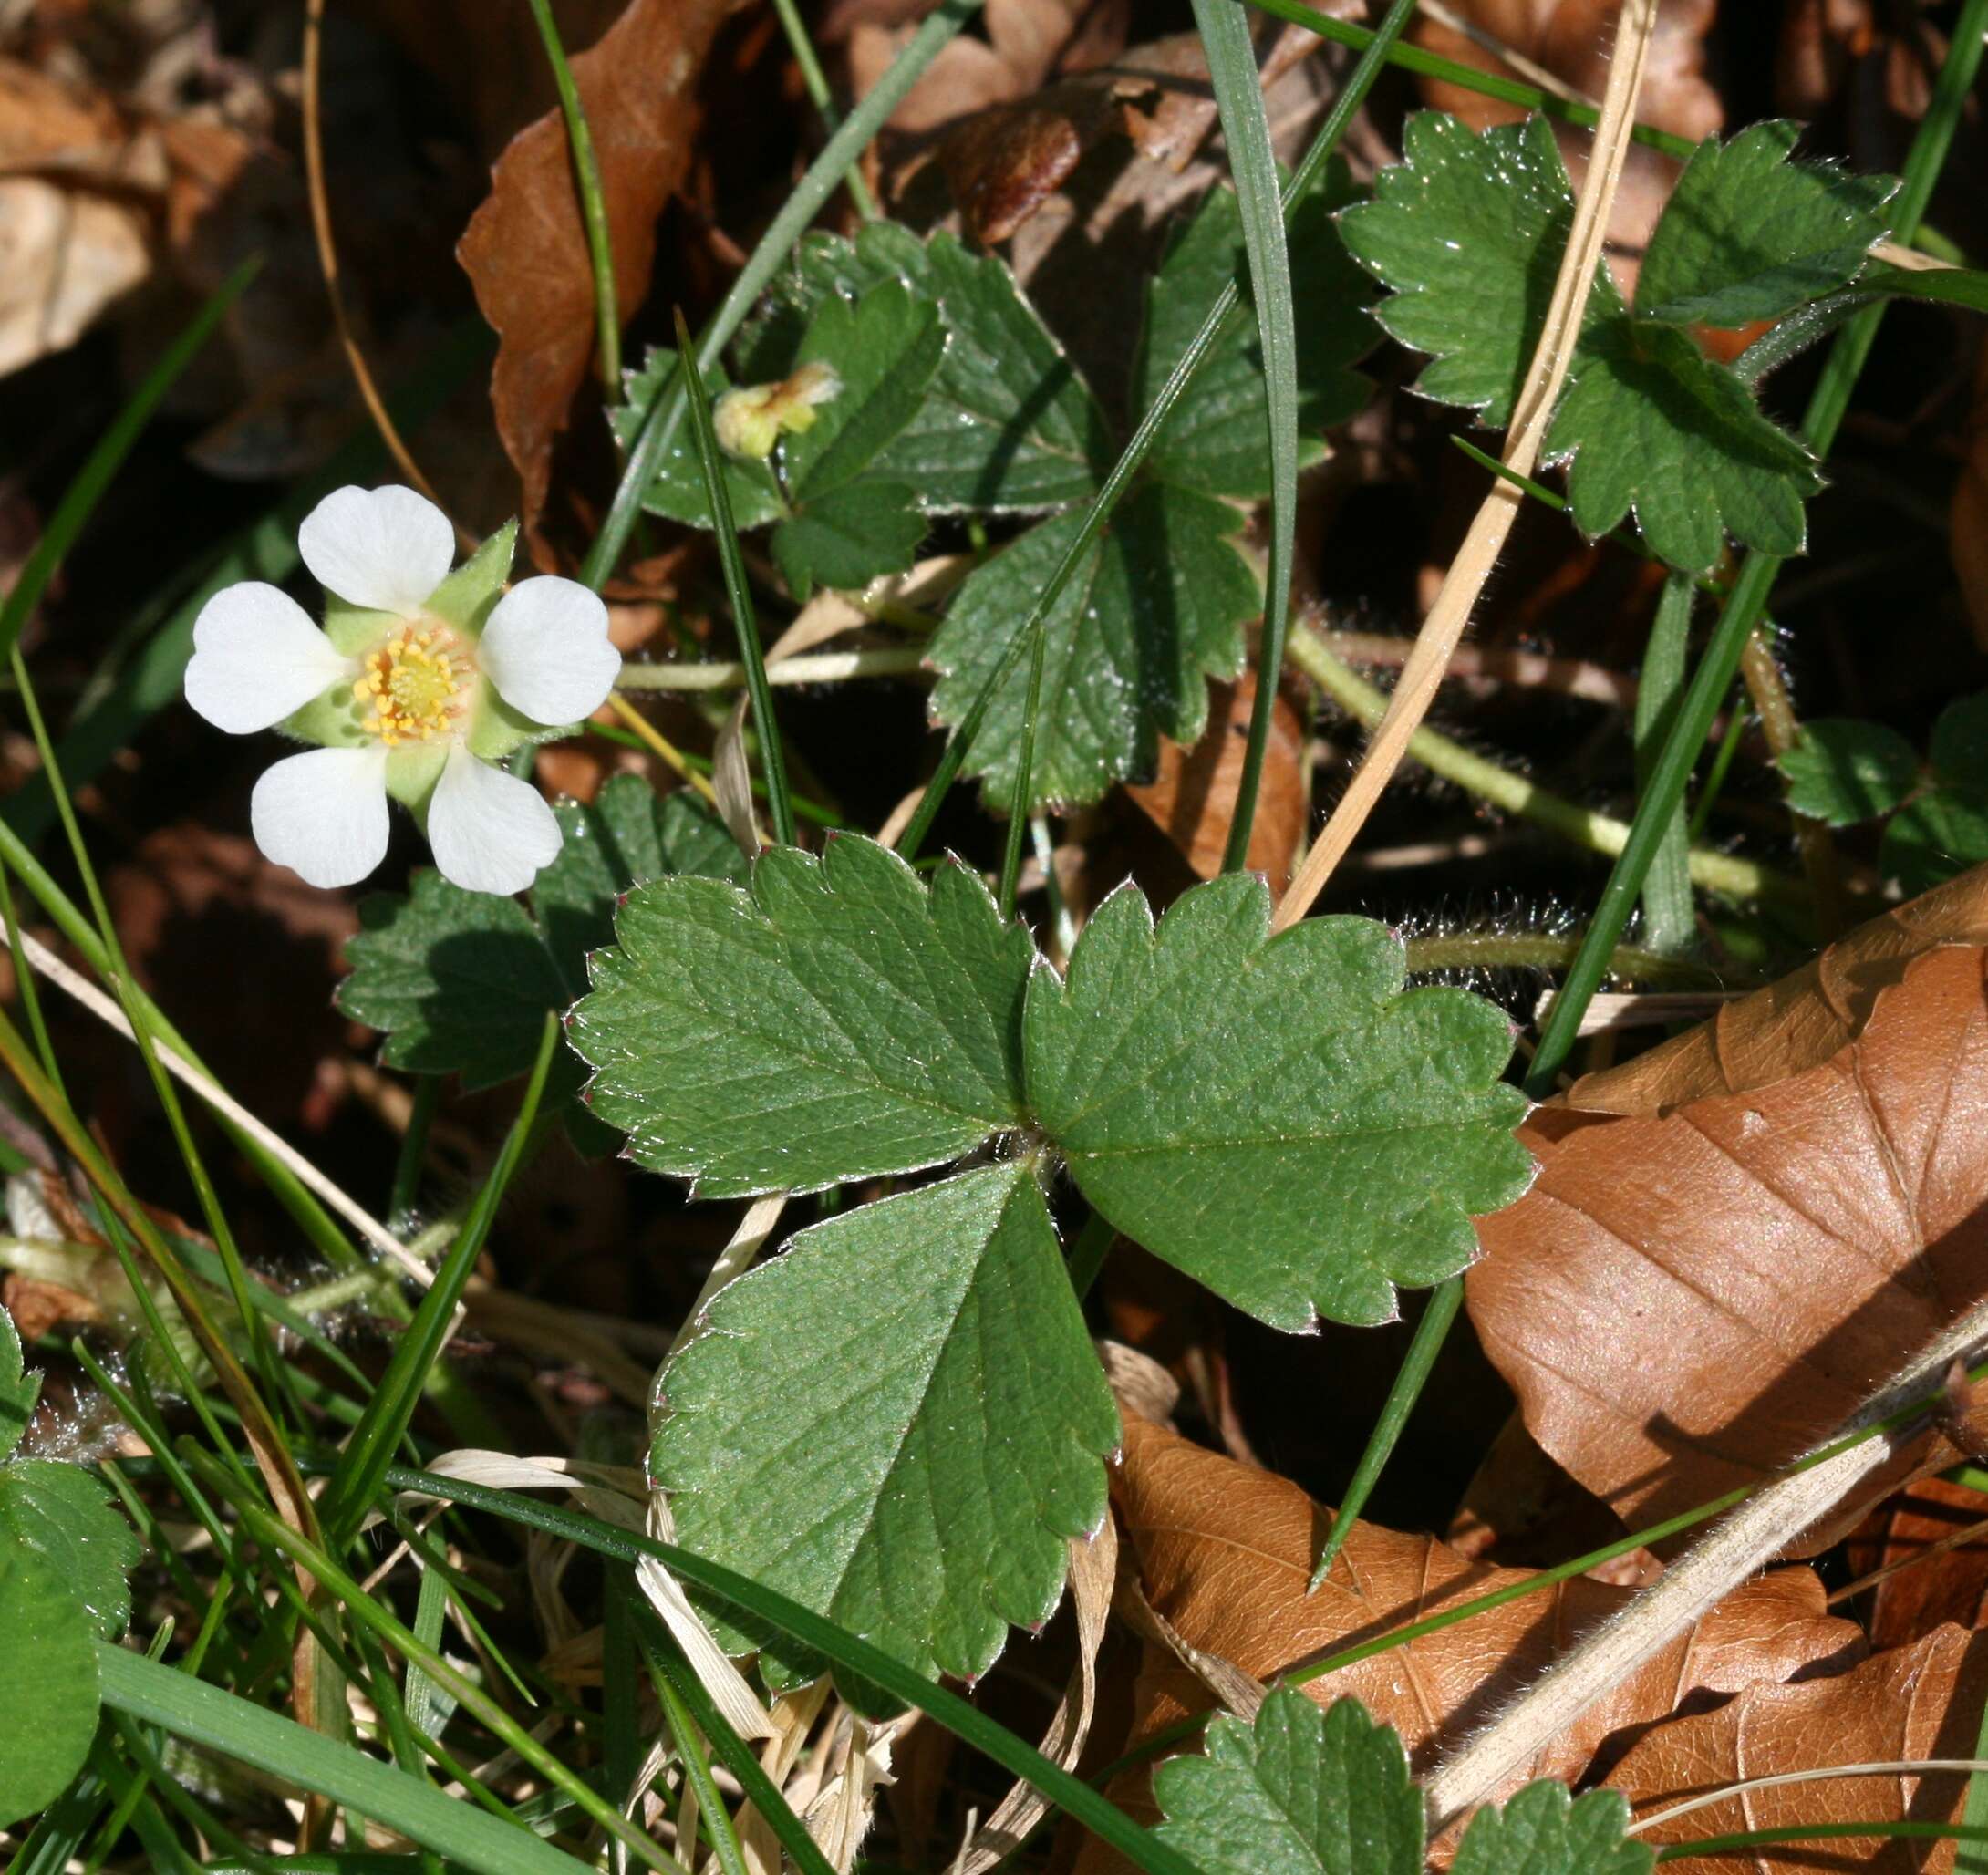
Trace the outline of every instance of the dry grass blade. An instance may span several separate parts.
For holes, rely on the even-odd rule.
[[[1498,477],[1488,491],[1418,635],[1383,718],[1351,782],[1277,909],[1272,928],[1282,929],[1304,917],[1359,833],[1402,761],[1434,698],[1482,589],[1496,565],[1524,498],[1512,482]],[[1658,13],[1656,0],[1625,0],[1592,157],[1579,196],[1540,338],[1516,405],[1502,461],[1519,475],[1529,475],[1537,463],[1551,412],[1573,355],[1633,128],[1635,105]]]

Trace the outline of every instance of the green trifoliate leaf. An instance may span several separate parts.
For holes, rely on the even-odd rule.
[[[1154,1771],[1154,1792],[1165,1818],[1155,1832],[1209,1875],[1422,1875],[1424,1825],[1421,1797],[1410,1781],[1406,1756],[1395,1731],[1374,1722],[1357,1700],[1342,1697],[1328,1713],[1291,1687],[1270,1692],[1252,1725],[1225,1714],[1208,1724],[1205,1756],[1175,1756]]]
[[[12,1319],[5,1309],[0,1307],[0,1461],[13,1454],[34,1414],[41,1385],[40,1373],[26,1373],[23,1347]]]
[[[1679,178],[1641,264],[1635,296],[1639,312],[1652,319],[1730,328],[1774,318],[1848,285],[1890,227],[1884,208],[1899,185],[1890,176],[1851,176],[1828,166],[1789,162],[1800,127],[1781,120],[1753,125],[1723,146],[1714,138],[1700,146]]]
[[[646,510],[678,523],[708,529],[713,526],[702,468],[690,423],[680,422],[642,500]],[[611,426],[624,453],[635,447],[644,417],[658,395],[669,396],[680,363],[674,348],[652,347],[639,371],[625,372],[625,401],[610,414]],[[736,527],[743,533],[774,523],[787,512],[770,462],[724,457],[725,484]],[[721,365],[704,374],[707,390],[714,403],[731,385]]]
[[[1907,739],[1883,724],[1850,719],[1817,719],[1803,725],[1796,743],[1776,759],[1787,784],[1787,802],[1792,810],[1837,828],[1888,814],[1906,798],[1918,780],[1918,757]]]
[[[945,233],[923,242],[898,224],[879,221],[867,224],[853,243],[825,233],[809,236],[742,339],[743,368],[753,378],[782,376],[792,368],[809,315],[831,294],[854,299],[893,278],[938,304],[951,337],[917,413],[872,464],[876,474],[910,483],[928,513],[1036,512],[1082,499],[1100,486],[1115,453],[1103,414],[1058,343],[1045,328],[999,256],[975,256]]]
[[[1530,1180],[1529,1158],[1511,1132],[1527,1109],[1523,1095],[1497,1079],[1511,1052],[1511,1026],[1496,1005],[1454,988],[1403,990],[1404,953],[1399,939],[1370,920],[1341,917],[1306,920],[1269,940],[1269,895],[1260,877],[1232,875],[1190,890],[1154,927],[1145,900],[1129,886],[1108,897],[1080,937],[1065,983],[1045,970],[1032,980],[1024,1020],[1029,1099],[1038,1123],[1063,1153],[1083,1195],[1119,1229],[1258,1319],[1289,1331],[1310,1328],[1318,1313],[1350,1324],[1385,1321],[1396,1312],[1395,1285],[1427,1286],[1462,1270],[1476,1250],[1471,1217],[1513,1202]]]
[[[1367,309],[1372,287],[1341,245],[1333,212],[1355,195],[1344,161],[1334,159],[1289,217],[1287,233],[1294,300],[1300,313],[1298,336],[1301,461],[1316,461],[1324,451],[1317,433],[1362,409],[1372,386],[1351,367],[1378,337]],[[1265,381],[1260,347],[1253,320],[1244,317],[1202,367],[1188,395],[1177,402],[1148,460],[1151,472],[1165,482],[1217,494],[1261,498],[1269,493]],[[1248,281],[1237,201],[1231,189],[1214,188],[1172,243],[1148,291],[1145,328],[1135,371],[1134,401],[1141,409],[1150,405],[1197,332],[1208,307],[1232,278]]]
[[[1729,533],[1745,546],[1786,556],[1803,548],[1803,503],[1822,483],[1807,448],[1760,414],[1750,388],[1732,369],[1704,356],[1681,326],[1625,308],[1604,267],[1590,291],[1583,330],[1547,444],[1546,460],[1567,462],[1572,516],[1590,537],[1610,530],[1632,511],[1652,552],[1674,566],[1699,571],[1716,563]],[[1541,119],[1475,136],[1453,119],[1427,113],[1412,119],[1404,137],[1405,162],[1381,172],[1373,202],[1345,210],[1341,223],[1350,252],[1394,291],[1376,316],[1401,342],[1437,355],[1417,387],[1433,398],[1480,410],[1489,424],[1505,425],[1538,340],[1572,216],[1573,196],[1551,134]],[[1691,282],[1697,295],[1729,287],[1738,295],[1765,294],[1760,249],[1731,256],[1732,274],[1714,283],[1687,202],[1671,207],[1652,241],[1652,254],[1668,240],[1672,279]],[[1771,140],[1744,144],[1736,165],[1715,149],[1706,170],[1721,202],[1744,220],[1727,196],[1765,152],[1782,161]],[[1792,172],[1796,192],[1820,187],[1805,172]],[[1647,266],[1638,305],[1650,303]]]
[[[801,1601],[916,1667],[972,1678],[992,1663],[1010,1625],[1041,1625],[1064,1587],[1068,1540],[1094,1531],[1107,1511],[1103,1457],[1119,1443],[1119,1419],[1088,1337],[1030,1163],[1014,1160],[869,1205],[800,1233],[784,1254],[723,1290],[709,1309],[707,1329],[667,1366],[660,1383],[667,1412],[653,1440],[652,1476],[669,1492],[679,1542]],[[772,1678],[812,1674],[813,1663],[775,1656]],[[760,1645],[760,1636],[728,1634],[735,1652]]]
[[[52,1460],[17,1460],[0,1468],[0,1555],[20,1548],[38,1553],[56,1569],[68,1597],[84,1611],[95,1632],[110,1640],[122,1631],[129,1612],[126,1574],[138,1559],[140,1548],[129,1526],[110,1506],[106,1489],[78,1466]]]
[[[1595,1790],[1573,1800],[1565,1784],[1542,1779],[1522,1788],[1500,1809],[1485,1807],[1471,1818],[1453,1863],[1450,1875],[1649,1875],[1655,1865],[1654,1849],[1624,1837],[1630,1818],[1626,1798],[1617,1790]]]
[[[1020,1014],[1034,948],[1020,924],[1002,921],[979,877],[955,865],[942,865],[928,888],[903,860],[866,838],[833,838],[822,857],[774,848],[755,862],[751,892],[701,879],[662,880],[629,896],[617,917],[615,948],[595,954],[592,991],[573,1013],[569,1038],[596,1072],[587,1095],[596,1117],[628,1134],[633,1156],[652,1169],[693,1180],[708,1196],[809,1189],[947,1163],[1021,1123]]]
[[[338,1007],[350,1017],[385,1032],[381,1059],[392,1068],[422,1073],[460,1073],[473,1091],[528,1072],[535,1059],[547,1011],[565,1010],[585,989],[585,954],[611,939],[616,898],[640,881],[684,872],[741,876],[744,858],[714,814],[685,792],[659,800],[638,777],[611,777],[592,806],[568,803],[556,809],[564,836],[560,855],[534,880],[530,914],[514,899],[462,890],[430,870],[415,874],[410,895],[372,894],[360,905],[361,931],[347,946],[349,973],[337,989]],[[559,1066],[555,1098],[570,1099],[577,1091],[581,1071],[569,1059]],[[590,1151],[606,1145],[576,1113],[569,1115]]]
[[[1197,741],[1207,720],[1206,677],[1232,677],[1241,665],[1243,624],[1261,610],[1261,587],[1231,542],[1241,523],[1233,507],[1199,492],[1149,482],[1128,496],[1083,566],[1063,590],[1046,620],[1045,668],[1032,772],[1034,803],[1076,803],[1096,799],[1118,780],[1152,772],[1162,733],[1186,746]],[[932,644],[931,659],[943,674],[932,699],[939,720],[954,726],[964,720],[1083,520],[1075,511],[1041,523],[967,578]],[[1010,803],[1029,683],[1029,658],[1023,656],[998,692],[965,762],[1002,812]]]
[[[1880,851],[1880,870],[1889,877],[1896,877],[1909,895],[1925,890],[1988,858],[1988,692],[1949,704],[1936,723],[1930,749],[1931,783],[1887,824]]]
[[[1705,357],[1680,327],[1624,316],[1589,328],[1548,435],[1546,461],[1569,461],[1569,503],[1575,521],[1590,539],[1610,531],[1632,512],[1651,551],[1672,566],[1702,572],[1717,564],[1728,532],[1746,546],[1785,557],[1801,552],[1806,540],[1804,502],[1823,485],[1813,458],[1799,441],[1759,413],[1750,393],[1729,368]]]
[[[1476,136],[1453,116],[1427,110],[1410,117],[1403,129],[1403,161],[1379,172],[1372,202],[1345,209],[1339,223],[1347,251],[1393,292],[1375,311],[1381,326],[1405,347],[1433,355],[1416,388],[1437,401],[1476,410],[1488,427],[1506,427],[1538,338],[1573,216],[1573,195],[1549,126],[1538,116]],[[1600,270],[1589,295],[1588,320],[1617,315],[1622,303],[1605,270]]]
[[[0,1709],[10,1714],[6,1747],[0,1754],[0,1826],[9,1825],[45,1808],[59,1797],[82,1765],[97,1729],[99,1699],[95,1633],[91,1621],[54,1561],[39,1549],[14,1541],[0,1526]]]
[[[809,501],[800,512],[776,527],[770,542],[773,556],[794,598],[805,602],[817,585],[856,590],[881,575],[909,569],[927,526],[912,485],[867,475]]]

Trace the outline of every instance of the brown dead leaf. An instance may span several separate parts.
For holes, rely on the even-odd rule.
[[[1871,1588],[1866,1626],[1875,1648],[1887,1649],[1915,1642],[1947,1622],[1954,1622],[1972,1632],[1988,1618],[1988,1534],[1976,1535],[1942,1550],[1936,1548],[1988,1519],[1988,1496],[1937,1476],[1923,1478],[1874,1513],[1846,1544],[1847,1565],[1856,1580],[1889,1568],[1895,1570]]]
[[[1540,1160],[1537,1182],[1519,1204],[1478,1222],[1484,1258],[1467,1276],[1468,1304],[1486,1352],[1518,1394],[1528,1429],[1549,1454],[1633,1527],[1681,1512],[1777,1470],[1836,1431],[1887,1378],[1988,1290],[1988,949],[1952,946],[1924,953],[1875,999],[1859,1039],[1817,1065],[1740,1093],[1714,1093],[1652,1117],[1605,1117],[1555,1106],[1538,1108],[1519,1133]],[[1910,1475],[1930,1442],[1921,1440],[1874,1482],[1867,1504]]]
[[[1212,687],[1208,727],[1201,740],[1189,750],[1163,738],[1155,780],[1126,788],[1126,794],[1172,839],[1197,875],[1206,880],[1219,874],[1241,777],[1255,694],[1255,677],[1247,674],[1237,684]],[[1309,820],[1303,722],[1289,700],[1279,695],[1274,709],[1247,864],[1268,876],[1274,895],[1282,893]]]
[[[1643,1818],[1744,1779],[1860,1763],[1972,1757],[1988,1683],[1988,1636],[1945,1625],[1911,1646],[1878,1653],[1841,1674],[1794,1683],[1755,1683],[1714,1712],[1679,1718],[1651,1730],[1633,1746],[1608,1779]],[[1893,1774],[1807,1781],[1748,1791],[1655,1826],[1641,1839],[1658,1846],[1747,1831],[1836,1820],[1952,1820],[1961,1812],[1966,1780],[1962,1774],[1935,1773],[1918,1777]],[[1954,1841],[1848,1839],[1683,1859],[1664,1865],[1680,1875],[1738,1875],[1767,1866],[1790,1871],[1847,1869],[1943,1875],[1954,1864]]]
[[[1310,1569],[1331,1516],[1289,1480],[1237,1464],[1128,1414],[1124,1451],[1113,1480],[1113,1501],[1148,1603],[1190,1645],[1264,1681],[1293,1665],[1525,1579],[1529,1572],[1472,1564],[1433,1538],[1357,1524],[1324,1587],[1308,1595]],[[1621,1606],[1629,1591],[1577,1579],[1307,1683],[1305,1693],[1323,1704],[1351,1694],[1399,1732],[1418,1768],[1496,1709],[1562,1649]],[[1861,1631],[1824,1612],[1822,1589],[1810,1570],[1786,1569],[1745,1585],[1578,1721],[1525,1777],[1579,1775],[1607,1740],[1670,1715],[1685,1698],[1712,1699],[1861,1653]],[[1148,1647],[1135,1691],[1134,1742],[1211,1704],[1196,1678],[1163,1648]],[[1114,1781],[1112,1798],[1143,1818],[1154,1816],[1145,1773],[1137,1770]],[[1093,1841],[1078,1862],[1079,1875],[1104,1875],[1124,1866]]]
[[[485,319],[501,337],[491,392],[500,437],[521,479],[523,524],[533,530],[547,496],[554,441],[585,377],[595,335],[592,275],[564,121],[556,109],[538,119],[513,140],[493,169],[492,193],[473,216],[457,249]],[[632,0],[613,27],[571,63],[595,147],[612,244],[619,315],[625,321],[647,294],[654,254],[656,220],[686,173],[698,118],[690,97],[714,36],[736,0]]]
[[[1722,1010],[1714,1020],[1618,1067],[1581,1077],[1568,1094],[1566,1104],[1581,1111],[1627,1115],[1653,1115],[1716,1093],[1745,1093],[1828,1061],[1860,1033],[1880,991],[1899,982],[1912,959],[1936,945],[1988,943],[1988,867],[1978,867],[1852,930],[1807,965]]]

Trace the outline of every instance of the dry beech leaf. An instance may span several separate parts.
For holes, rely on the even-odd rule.
[[[1988,1520],[1988,1496],[1964,1486],[1930,1476],[1880,1507],[1847,1543],[1847,1566],[1857,1580],[1888,1567],[1898,1569],[1869,1590],[1866,1625],[1874,1648],[1890,1649],[1916,1642],[1950,1621],[1971,1631],[1988,1621],[1988,1532],[1932,1554],[1935,1547]]]
[[[1170,837],[1200,878],[1218,875],[1241,779],[1256,689],[1254,677],[1247,674],[1238,684],[1211,686],[1208,729],[1190,750],[1162,738],[1157,772],[1152,782],[1126,787],[1125,793]],[[1308,827],[1309,804],[1304,761],[1304,728],[1298,712],[1280,694],[1274,709],[1246,865],[1268,876],[1273,894],[1280,895],[1289,880],[1294,854]]]
[[[492,192],[471,219],[457,250],[484,317],[501,337],[491,392],[500,437],[522,482],[522,513],[527,529],[534,527],[547,494],[554,441],[586,373],[595,341],[593,279],[563,117],[554,109],[513,138],[493,168]],[[656,219],[686,173],[698,119],[691,98],[713,36],[737,0],[634,0],[597,43],[571,61],[596,152],[611,239],[619,315],[625,322],[647,293],[654,256]]]
[[[1113,1504],[1148,1603],[1186,1643],[1263,1681],[1297,1663],[1525,1579],[1530,1573],[1472,1564],[1433,1538],[1357,1524],[1323,1588],[1308,1596],[1309,1573],[1331,1515],[1289,1480],[1233,1462],[1128,1414],[1123,1459],[1113,1477]],[[1507,1702],[1568,1643],[1620,1607],[1630,1591],[1577,1579],[1308,1683],[1304,1692],[1324,1705],[1350,1694],[1400,1733],[1418,1769]],[[1524,1776],[1579,1776],[1610,1735],[1667,1717],[1689,1696],[1701,1701],[1861,1653],[1861,1631],[1824,1612],[1822,1588],[1811,1571],[1795,1568],[1748,1583],[1578,1720]],[[1134,1743],[1211,1703],[1196,1677],[1157,1645],[1148,1647],[1134,1692]],[[1115,1779],[1110,1796],[1144,1820],[1155,1816],[1143,1769]],[[1077,1865],[1079,1875],[1114,1875],[1126,1865],[1092,1840]]]
[[[1905,1362],[1988,1292],[1988,950],[1952,946],[1924,953],[1874,1000],[1859,1038],[1816,1066],[1738,1093],[1715,1093],[1652,1117],[1604,1116],[1552,1106],[1537,1109],[1519,1132],[1540,1163],[1536,1184],[1518,1204],[1478,1222],[1484,1257],[1465,1279],[1469,1308],[1486,1352],[1518,1395],[1527,1426],[1546,1451],[1633,1527],[1669,1517],[1775,1472],[1831,1435]],[[1925,1453],[1922,1440],[1869,1484],[1859,1508],[1895,1487]]]
[[[1983,1702],[1988,1696],[1988,1636],[1949,1625],[1906,1647],[1878,1653],[1841,1674],[1789,1684],[1755,1684],[1714,1712],[1676,1719],[1644,1735],[1607,1780],[1626,1793],[1641,1818],[1743,1779],[1852,1764],[1973,1756]],[[1656,1846],[1799,1824],[1869,1819],[1941,1821],[1957,1819],[1964,1796],[1965,1776],[1936,1773],[1921,1777],[1883,1775],[1817,1780],[1754,1790],[1658,1825],[1641,1839]],[[1945,1875],[1955,1860],[1955,1841],[1847,1839],[1666,1862],[1666,1875],[1734,1875],[1768,1867],[1781,1870],[1848,1869]]]
[[[1724,1008],[1714,1019],[1616,1068],[1581,1077],[1569,1092],[1565,1103],[1584,1112],[1651,1116],[1715,1093],[1745,1093],[1828,1062],[1860,1032],[1880,991],[1898,982],[1913,958],[1940,944],[1988,944],[1988,867],[1979,867],[1849,932],[1807,966]]]

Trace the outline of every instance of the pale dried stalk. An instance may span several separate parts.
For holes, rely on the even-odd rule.
[[[917,647],[904,647],[791,656],[777,663],[768,659],[768,681],[774,686],[834,682],[864,678],[908,675],[918,670],[927,654]],[[742,689],[746,681],[746,666],[731,660],[703,663],[625,664],[616,682],[621,690],[698,691]]]
[[[1588,1709],[1840,1503],[1923,1433],[1923,1424],[1867,1437],[1807,1468],[1767,1483],[1706,1533],[1657,1580],[1558,1660],[1500,1716],[1442,1763],[1424,1784],[1433,1829],[1441,1830],[1517,1774]],[[1988,1339],[1988,1303],[1980,1304],[1954,1322],[1932,1345],[1906,1363],[1844,1428],[1849,1435],[1936,1395],[1951,1363],[1973,1354]]]
[[[1305,915],[1350,847],[1407,752],[1410,739],[1426,714],[1482,589],[1495,566],[1525,497],[1517,484],[1500,477],[1488,492],[1424,623],[1383,718],[1347,789],[1277,908],[1272,930],[1285,928]],[[1657,12],[1657,0],[1624,0],[1593,149],[1541,335],[1517,401],[1503,461],[1517,476],[1529,476],[1537,464],[1548,423],[1576,347],[1626,154]]]
[[[1701,1795],[1628,1825],[1625,1834],[1633,1837],[1658,1825],[1755,1790],[1802,1783],[1866,1776],[1924,1775],[1929,1773],[1988,1771],[1988,1760],[1964,1758],[1863,1762],[1775,1774],[1740,1781]]]
[[[412,1279],[425,1287],[434,1279],[431,1268],[297,1151],[211,1079],[162,1041],[154,1040],[153,1047],[161,1066],[218,1114],[252,1136],[308,1189],[357,1230],[378,1251],[392,1259]],[[27,933],[22,933],[21,955],[27,964],[126,1039],[136,1041],[131,1028],[119,1005]],[[5,932],[0,929],[0,949],[6,947]]]

